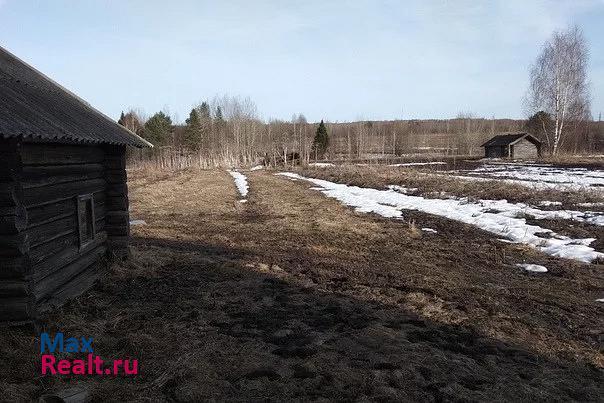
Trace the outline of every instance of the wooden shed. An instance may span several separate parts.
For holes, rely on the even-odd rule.
[[[483,144],[486,158],[499,158],[522,159],[535,159],[541,156],[541,141],[535,137],[527,133],[508,133],[495,136]]]
[[[33,321],[39,313],[76,295],[90,287],[109,257],[127,257],[129,230],[128,196],[125,153],[127,146],[147,147],[152,145],[121,126],[73,94],[0,47],[0,323],[20,323]]]

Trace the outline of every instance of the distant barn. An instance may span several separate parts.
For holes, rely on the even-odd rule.
[[[129,230],[128,195],[125,162],[126,146],[147,147],[151,145],[104,115],[73,94],[0,47],[0,323],[28,322],[36,318],[37,314],[86,290],[94,281],[107,257],[127,256]]]
[[[541,156],[541,141],[535,137],[527,133],[514,133],[510,134],[504,134],[495,136],[481,146],[485,148],[485,157],[490,158],[530,159],[535,159]]]

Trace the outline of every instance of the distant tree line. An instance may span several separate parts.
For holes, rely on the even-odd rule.
[[[154,149],[131,152],[131,161],[146,162],[168,167],[181,167],[196,166],[204,168],[220,166],[248,166],[254,164],[288,164],[327,159],[364,160],[376,158],[391,158],[403,156],[480,155],[483,151],[480,145],[494,135],[505,132],[529,131],[547,144],[546,135],[555,125],[551,115],[543,111],[537,112],[527,120],[477,118],[467,113],[461,113],[455,119],[432,120],[359,121],[342,123],[332,122],[309,123],[302,114],[294,115],[290,121],[274,120],[264,122],[257,118],[255,105],[248,99],[243,101],[237,98],[222,98],[222,104],[204,102],[191,110],[184,124],[174,124],[168,113],[159,111],[147,119],[139,112],[132,110],[122,114],[119,123],[154,144]],[[604,149],[604,122],[582,120],[567,122],[566,135],[560,149],[572,153],[601,153]]]
[[[154,149],[133,153],[130,159],[140,162],[150,162],[169,167],[199,166],[204,167],[249,165],[258,163],[279,164],[307,162],[326,158],[354,160],[396,157],[404,155],[478,155],[482,153],[481,144],[497,133],[527,131],[544,141],[546,153],[555,154],[562,152],[578,153],[587,152],[602,152],[604,144],[603,124],[600,117],[596,123],[591,117],[587,76],[588,54],[586,43],[580,28],[572,27],[565,31],[557,32],[545,44],[530,72],[530,86],[524,101],[529,118],[524,120],[478,118],[469,113],[460,113],[455,119],[428,120],[362,121],[346,123],[321,122],[317,124],[308,122],[302,113],[293,115],[290,121],[272,120],[265,122],[259,119],[256,106],[251,99],[227,96],[215,97],[192,108],[184,124],[175,124],[167,111],[158,112],[147,119],[134,109],[120,115],[119,123],[154,144]]]

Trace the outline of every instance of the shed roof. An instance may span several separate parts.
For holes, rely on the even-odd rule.
[[[0,138],[19,138],[52,142],[101,143],[142,147],[153,147],[150,143],[122,126],[93,107],[77,96],[13,55],[0,46]]]
[[[505,146],[512,145],[524,138],[528,140],[537,145],[541,144],[540,140],[528,133],[524,132],[520,133],[510,133],[498,135],[495,136],[480,146],[482,147],[499,146]]]

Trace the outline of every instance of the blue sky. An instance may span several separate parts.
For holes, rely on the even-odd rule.
[[[358,119],[449,118],[466,111],[482,117],[524,117],[521,101],[528,82],[528,69],[552,31],[574,23],[582,26],[591,51],[590,72],[593,117],[604,111],[604,0],[382,1],[317,1],[313,0],[269,1],[58,1],[0,0],[0,44],[114,118],[130,106],[142,109],[148,115],[164,108],[183,121],[192,106],[217,94],[248,96],[255,101],[262,118],[289,119],[293,113],[304,113],[309,120],[345,121]]]

